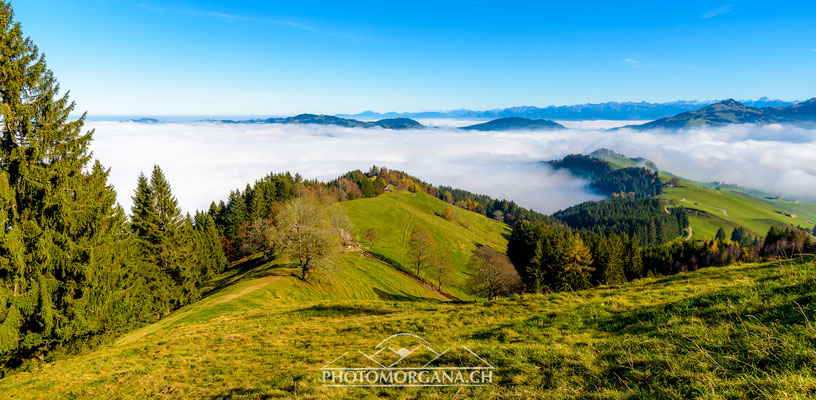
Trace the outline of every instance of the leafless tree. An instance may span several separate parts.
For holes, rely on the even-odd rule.
[[[488,247],[480,247],[475,250],[468,263],[469,270],[473,273],[469,280],[469,287],[472,293],[478,296],[485,297],[491,300],[498,296],[506,295],[518,291],[521,287],[521,279],[515,268],[506,255]]]
[[[434,258],[435,242],[431,233],[425,225],[416,225],[411,234],[408,244],[409,247],[407,257],[409,263],[416,268],[416,275],[421,276],[421,269],[429,264]]]
[[[306,281],[311,271],[326,267],[329,263],[332,255],[338,251],[338,239],[331,224],[327,204],[316,199],[303,197],[298,197],[285,204],[280,211],[276,225],[275,246],[281,254],[296,262],[302,271],[302,279]]]

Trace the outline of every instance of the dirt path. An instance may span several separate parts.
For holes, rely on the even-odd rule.
[[[236,293],[233,293],[226,295],[215,301],[216,304],[224,303],[235,299],[243,296],[268,285],[283,278],[283,276],[277,275],[273,275],[260,278],[256,279],[252,285],[245,288]]]
[[[692,238],[693,233],[693,229],[690,225],[688,228],[688,236],[683,240],[686,241],[690,241]]]
[[[364,250],[361,249],[362,254],[385,265],[390,267],[402,274],[409,277],[422,285],[446,301],[450,302],[455,301],[461,301],[461,299],[445,294],[439,291],[432,285],[419,278],[414,275],[403,270],[385,261],[378,258]]]
[[[727,211],[725,209],[717,207],[705,205],[697,203],[692,202],[683,198],[679,200],[687,203],[693,203],[693,204],[701,207],[705,207],[714,209],[719,210],[723,212],[724,216],[728,217]]]

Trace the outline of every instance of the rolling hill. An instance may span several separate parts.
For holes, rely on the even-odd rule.
[[[443,249],[449,252],[457,271],[452,287],[447,289],[457,297],[463,299],[469,299],[473,297],[464,291],[464,285],[467,274],[466,264],[476,246],[488,246],[500,251],[505,251],[510,230],[507,225],[472,212],[455,207],[426,193],[390,192],[376,197],[338,203],[334,207],[341,208],[353,223],[356,236],[360,237],[370,228],[376,228],[380,233],[380,239],[369,245],[365,239],[360,239],[364,249],[384,260],[407,270],[416,273],[409,267],[405,256],[408,250],[408,242],[412,229],[418,225],[424,225],[429,229],[436,242]],[[441,216],[448,207],[453,211],[453,218],[449,221]],[[422,275],[426,279],[431,280],[431,275]]]
[[[360,127],[365,128],[380,127],[393,130],[422,128],[425,126],[414,120],[406,118],[396,118],[386,119],[370,122],[328,115],[306,114],[300,114],[293,117],[240,120],[207,120],[207,122],[216,122],[228,124],[303,124],[332,125],[344,127]]]
[[[545,130],[564,129],[564,126],[553,121],[542,119],[531,119],[516,117],[510,117],[508,118],[502,118],[483,123],[463,127],[459,128],[465,130],[488,131],[530,130]]]
[[[707,126],[723,126],[733,124],[744,124],[748,123],[761,125],[770,124],[789,124],[807,126],[816,126],[816,97],[807,101],[784,107],[768,107],[758,108],[747,106],[732,99],[726,100],[709,105],[697,110],[685,112],[674,116],[663,118],[640,125],[631,125],[624,127],[641,130],[660,128],[673,130]]]
[[[593,153],[587,154],[591,157],[606,161],[615,169],[634,167],[640,167],[649,169],[655,171],[659,168],[651,161],[642,157],[627,157],[608,149],[602,148],[591,152]]]
[[[158,322],[75,357],[39,365],[0,380],[0,392],[14,399],[155,398],[310,398],[452,397],[481,399],[504,397],[537,398],[686,398],[715,393],[726,398],[781,397],[816,391],[816,380],[809,371],[816,358],[812,323],[816,310],[809,287],[816,276],[813,260],[802,260],[783,265],[757,264],[708,269],[669,277],[646,278],[628,284],[574,292],[516,296],[487,303],[456,304],[417,298],[344,298],[345,294],[329,285],[307,285],[266,263],[253,268],[250,260],[219,277],[227,280],[218,291]],[[491,384],[480,387],[398,388],[339,388],[322,386],[320,368],[350,350],[371,348],[395,332],[413,332],[441,348],[463,345],[495,367]],[[381,290],[412,290],[410,281],[385,283],[378,277],[365,283]]]
[[[689,219],[696,238],[708,237],[713,238],[718,228],[722,227],[728,234],[735,226],[743,226],[755,235],[764,236],[771,225],[781,227],[790,225],[814,228],[813,224],[807,224],[816,220],[816,204],[798,203],[782,200],[763,199],[734,189],[713,188],[692,181],[682,180],[680,186],[666,188],[661,197],[670,200],[673,206],[696,210],[700,212],[690,214]]]
[[[816,222],[816,204],[791,201],[774,197],[756,190],[750,190],[734,185],[698,182],[681,178],[679,187],[668,185],[670,179],[677,176],[662,170],[660,176],[666,187],[660,197],[670,201],[670,207],[682,207],[690,210],[689,219],[694,239],[713,238],[719,228],[723,228],[729,234],[736,227],[741,226],[751,231],[754,236],[764,236],[771,226],[783,227],[790,225],[815,228],[812,222]],[[589,156],[606,161],[614,168],[651,165],[656,169],[656,165],[642,158],[630,158],[607,149],[598,149]]]

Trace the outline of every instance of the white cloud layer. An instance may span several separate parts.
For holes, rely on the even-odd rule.
[[[538,162],[574,153],[588,153],[602,146],[632,156],[642,156],[653,160],[662,169],[699,181],[726,181],[807,201],[816,201],[816,131],[782,126],[757,127],[749,125],[675,132],[622,130],[607,132],[600,128],[619,125],[615,122],[572,124],[572,128],[560,131],[472,132],[445,127],[421,130],[401,131],[308,125],[233,125],[208,123],[154,124],[93,121],[87,127],[96,129],[92,150],[105,166],[112,168],[111,183],[117,188],[120,203],[128,209],[139,171],[149,174],[153,164],[159,164],[168,177],[183,209],[190,211],[207,207],[211,201],[225,199],[230,190],[241,188],[271,172],[297,171],[307,178],[331,179],[351,169],[367,169],[374,164],[405,171],[435,185],[447,185],[497,197],[511,199],[524,206],[548,213],[598,197],[588,191],[586,183],[561,171],[554,171]]]

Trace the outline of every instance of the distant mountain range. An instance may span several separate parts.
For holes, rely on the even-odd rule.
[[[376,121],[359,121],[359,120],[328,115],[306,114],[301,114],[293,117],[240,120],[207,120],[207,122],[216,122],[230,124],[307,124],[330,125],[349,127],[360,127],[367,128],[378,127],[395,130],[406,129],[419,129],[424,128],[424,125],[412,119],[406,118],[389,118]]]
[[[394,117],[370,121],[330,115],[302,114],[290,117],[238,120],[223,119],[219,120],[209,119],[203,121],[230,124],[311,124],[369,128],[377,127],[395,130],[426,128],[421,123],[403,115],[412,115],[425,118],[492,118],[488,115],[516,114],[533,115],[551,115],[561,113],[556,119],[649,119],[649,115],[690,108],[669,116],[664,116],[640,125],[628,125],[618,129],[627,128],[641,130],[658,128],[671,130],[707,126],[722,126],[730,124],[788,124],[816,128],[816,97],[798,104],[762,98],[755,101],[741,102],[731,99],[710,103],[705,102],[639,103],[608,103],[544,108],[528,107],[516,107],[502,110],[480,111],[461,110],[442,113],[391,113],[381,114],[370,112],[357,114],[361,117],[384,116]],[[563,125],[543,117],[501,116],[490,121],[459,128],[465,130],[485,131],[532,130],[544,130],[565,129]],[[152,118],[129,119],[127,122],[152,124],[162,122]]]
[[[641,130],[660,128],[673,130],[696,127],[711,126],[722,126],[732,124],[741,124],[748,123],[761,125],[779,123],[812,127],[816,127],[816,98],[796,104],[778,107],[752,107],[731,99],[726,100],[709,105],[697,110],[681,113],[677,115],[663,118],[640,125],[632,125],[624,127]]]
[[[502,118],[479,124],[462,127],[459,129],[482,131],[496,131],[519,130],[529,129],[532,130],[547,130],[562,129],[566,128],[562,125],[552,121],[543,119],[531,119],[516,117],[512,117],[508,118]]]
[[[137,119],[132,119],[121,121],[124,122],[130,122],[146,124],[155,124],[160,123],[160,121],[156,119],[152,118],[139,118]]]
[[[525,106],[479,111],[463,109],[449,111],[401,113],[394,112],[380,113],[369,111],[351,115],[338,113],[337,117],[364,119],[399,118],[397,117],[427,119],[440,118],[463,119],[490,119],[516,117],[532,119],[571,120],[653,120],[695,110],[718,102],[713,101],[678,101],[662,103],[636,102],[610,102],[594,104],[587,104],[543,107]],[[742,104],[752,107],[781,107],[793,105],[795,102],[770,99],[763,97],[756,100],[743,100]]]

